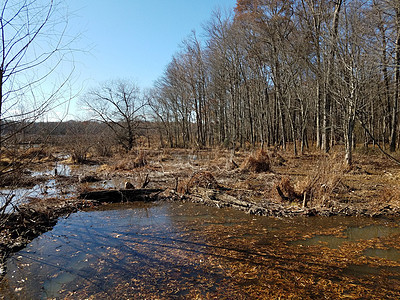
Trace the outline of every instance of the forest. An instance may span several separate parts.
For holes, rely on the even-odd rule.
[[[352,150],[357,144],[376,145],[395,151],[399,145],[398,107],[400,76],[400,9],[398,1],[279,1],[275,0],[261,1],[238,0],[233,17],[216,12],[204,27],[206,39],[200,39],[194,31],[183,43],[181,51],[174,56],[149,96],[149,101],[157,120],[161,123],[169,146],[198,147],[221,145],[228,147],[242,147],[246,144],[286,147],[289,143],[294,145],[294,154],[303,153],[304,149],[312,145],[326,151],[338,144],[344,144],[347,164],[352,164]]]

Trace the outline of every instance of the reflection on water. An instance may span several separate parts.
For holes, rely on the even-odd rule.
[[[374,291],[375,296],[391,290],[400,297],[398,269],[378,268],[351,264],[360,256],[345,257],[335,249],[323,256],[320,250],[312,252],[309,248],[287,244],[291,241],[327,228],[333,228],[354,225],[345,231],[348,240],[355,240],[376,237],[375,229],[381,234],[390,235],[395,229],[384,224],[370,224],[379,221],[345,218],[304,218],[280,219],[251,216],[235,210],[220,209],[187,203],[168,203],[152,204],[136,203],[132,204],[115,204],[104,206],[102,210],[79,212],[59,221],[52,231],[42,235],[9,259],[7,275],[0,284],[0,295],[4,295],[5,299],[83,299],[91,296],[95,299],[117,299],[226,298],[290,298],[290,294],[302,298],[318,297],[321,287],[316,278],[336,278],[336,285],[349,283],[348,276],[354,276],[347,290],[350,294]],[[329,291],[324,283],[324,292],[335,298],[342,289],[332,283]],[[390,269],[392,277],[378,284],[372,276],[385,276]],[[362,282],[356,278],[362,273]]]

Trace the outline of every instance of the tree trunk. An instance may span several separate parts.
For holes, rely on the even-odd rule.
[[[326,79],[326,85],[324,101],[323,110],[323,117],[322,140],[322,149],[328,153],[330,149],[330,137],[332,128],[331,111],[332,94],[333,84],[333,69],[335,61],[336,48],[337,36],[338,34],[339,16],[342,3],[342,0],[338,0],[335,4],[332,27],[330,36],[331,38],[330,53],[329,57],[327,74]]]
[[[391,135],[390,144],[390,151],[393,152],[396,150],[396,143],[398,127],[398,103],[400,83],[400,8],[396,8],[396,25],[397,31],[395,55],[396,55],[395,74],[395,92],[393,100],[392,111]]]

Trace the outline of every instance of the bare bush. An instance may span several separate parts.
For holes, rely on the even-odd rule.
[[[86,162],[87,161],[89,152],[91,145],[89,145],[85,143],[75,143],[70,146],[70,149],[71,157],[74,163],[76,163],[81,164]]]

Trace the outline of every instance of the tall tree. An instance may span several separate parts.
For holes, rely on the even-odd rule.
[[[398,111],[400,87],[400,3],[397,1],[393,1],[393,6],[395,13],[395,25],[396,30],[395,49],[395,90],[393,99],[392,110],[392,117],[390,143],[390,151],[394,152],[396,149],[397,138],[398,132]]]

